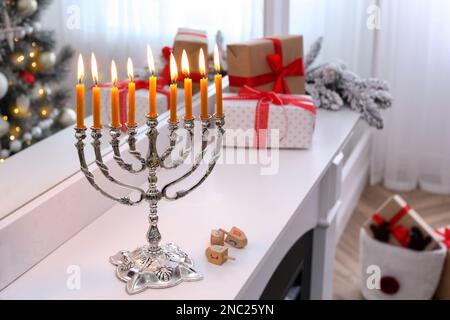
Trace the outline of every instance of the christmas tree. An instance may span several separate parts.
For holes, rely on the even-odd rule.
[[[69,47],[63,47],[57,56],[54,51],[55,43],[52,31],[43,30],[39,20],[41,12],[50,4],[52,0],[0,0],[0,162],[4,160],[13,154],[73,123],[75,118],[74,110],[65,107],[71,92],[58,86],[68,72],[69,62],[73,55],[73,50]]]

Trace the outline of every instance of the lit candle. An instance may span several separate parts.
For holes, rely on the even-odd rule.
[[[148,116],[153,119],[158,117],[157,110],[157,95],[157,77],[155,76],[156,72],[154,60],[152,52],[150,46],[147,46],[147,53],[148,67],[151,74],[151,75],[149,79],[149,114]]]
[[[206,64],[203,49],[200,49],[199,60],[199,69],[201,76],[202,74],[202,79],[200,80],[201,98],[201,111],[200,115],[201,119],[205,119],[204,120],[209,118],[208,101],[208,80],[206,76]]]
[[[119,104],[119,92],[117,86],[118,75],[117,74],[117,68],[114,60],[113,59],[111,66],[111,77],[113,85],[111,89],[111,127],[114,128],[119,128],[120,126]]]
[[[194,119],[193,115],[192,104],[192,79],[189,78],[190,76],[189,62],[188,59],[187,54],[185,50],[183,50],[182,55],[182,71],[185,77],[184,82],[185,104],[185,115],[184,119],[187,121],[193,120]]]
[[[84,78],[84,65],[82,56],[80,53],[78,60],[78,83],[76,87],[76,91],[77,103],[76,107],[77,119],[77,128],[80,129],[84,129],[85,127],[84,123],[85,113],[85,87],[83,82]]]
[[[177,87],[178,71],[176,61],[173,55],[173,53],[171,53],[170,60],[170,70],[172,83],[170,86],[170,123],[174,124],[178,121],[177,108],[177,97],[178,99],[177,92]]]
[[[219,118],[224,116],[223,115],[223,106],[222,85],[222,75],[219,73],[221,72],[220,59],[219,50],[217,45],[216,43],[214,50],[214,63],[217,74],[215,75],[216,97],[216,112],[215,116]]]
[[[91,65],[93,81],[94,81],[94,86],[92,90],[93,104],[92,102],[93,108],[93,117],[94,121],[93,128],[97,129],[101,129],[102,128],[101,117],[101,91],[98,85],[99,78],[98,77],[98,71],[96,59],[94,54],[92,54],[91,59]]]
[[[128,58],[127,66],[127,70],[129,79],[128,90],[128,126],[132,127],[136,125],[135,117],[136,115],[136,99],[135,97],[136,85],[134,81],[134,75],[133,64],[131,58]]]

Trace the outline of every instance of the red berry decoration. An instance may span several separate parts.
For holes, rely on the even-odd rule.
[[[382,277],[380,284],[381,290],[383,293],[390,295],[396,294],[399,290],[400,288],[400,284],[398,280],[393,277],[387,276],[383,277]]]
[[[24,83],[32,85],[34,84],[36,80],[35,77],[31,72],[27,71],[24,71],[20,72],[20,78]]]

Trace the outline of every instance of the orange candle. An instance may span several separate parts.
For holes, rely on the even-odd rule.
[[[84,123],[85,113],[85,87],[83,82],[84,74],[84,65],[81,53],[79,56],[78,63],[78,83],[76,86],[76,91],[77,103],[76,107],[77,119],[77,128],[80,129],[84,129],[85,127]]]
[[[93,82],[94,80],[94,86],[92,90],[93,110],[93,117],[94,121],[93,128],[97,129],[101,129],[102,128],[101,117],[101,91],[99,87],[98,86],[98,71],[96,59],[94,54],[92,54],[91,59],[91,63]]]
[[[111,66],[111,75],[113,86],[110,93],[111,95],[111,127],[115,128],[119,128],[121,125],[120,126],[119,104],[119,91],[116,85],[117,85],[118,76],[117,75],[117,68],[115,63],[113,59]]]
[[[223,109],[223,100],[222,79],[222,75],[220,74],[221,70],[220,61],[220,57],[218,47],[216,43],[214,50],[214,61],[215,67],[217,74],[215,75],[216,97],[216,112],[215,116],[219,118],[224,116]]]
[[[131,58],[129,58],[127,64],[127,68],[129,80],[128,87],[128,126],[132,127],[136,125],[135,116],[136,118],[136,99],[135,95],[136,89],[136,85],[134,81],[134,73],[133,66]]]
[[[158,117],[157,110],[157,90],[156,92],[157,84],[157,77],[153,75],[152,75],[149,80],[149,96],[150,102],[149,100],[150,108],[150,112],[149,116],[152,118],[156,118]]]
[[[206,64],[203,49],[200,49],[199,60],[199,70],[202,76],[202,79],[200,80],[201,100],[201,107],[200,118],[203,119],[208,119],[209,117],[208,102],[208,80],[206,76]]]
[[[189,62],[188,59],[187,54],[185,50],[183,50],[182,55],[182,71],[185,77],[184,82],[185,104],[185,115],[184,119],[187,121],[190,121],[194,119],[193,115],[192,102],[192,79],[189,78],[190,76]]]
[[[149,79],[149,117],[152,118],[156,118],[158,117],[157,110],[157,78],[155,75],[156,70],[155,67],[152,51],[150,47],[151,46],[147,46],[147,53],[148,67],[151,74],[150,78]]]
[[[177,108],[178,98],[177,87],[178,71],[175,59],[173,55],[173,53],[171,53],[170,60],[170,70],[172,83],[170,86],[170,123],[174,124],[174,123],[178,122]]]

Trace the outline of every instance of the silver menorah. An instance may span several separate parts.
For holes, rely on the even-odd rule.
[[[136,167],[124,160],[121,154],[120,147],[121,129],[110,127],[111,144],[115,161],[121,169],[133,174],[138,174],[148,169],[148,190],[121,182],[112,176],[109,169],[103,160],[101,149],[102,128],[91,128],[92,144],[95,155],[95,161],[102,174],[112,183],[140,194],[139,199],[131,200],[129,196],[116,197],[105,191],[95,182],[94,175],[89,171],[84,152],[87,129],[76,128],[76,146],[82,171],[91,185],[104,196],[126,206],[136,206],[145,201],[149,203],[150,210],[149,219],[150,226],[146,236],[148,244],[131,251],[121,251],[117,254],[110,257],[110,262],[116,266],[116,274],[118,278],[126,283],[126,291],[130,294],[135,294],[143,291],[148,288],[166,288],[174,286],[184,281],[198,281],[204,277],[194,269],[194,263],[187,253],[178,246],[172,243],[160,245],[161,235],[158,229],[158,203],[162,198],[172,201],[180,199],[186,196],[202,184],[212,172],[221,153],[225,121],[225,117],[212,117],[201,120],[202,134],[202,143],[200,152],[194,157],[192,165],[189,170],[177,179],[158,189],[158,175],[159,169],[171,170],[180,167],[193,152],[195,120],[184,121],[183,126],[187,133],[185,139],[180,139],[178,132],[181,126],[180,122],[173,123],[169,122],[169,147],[160,155],[157,149],[158,132],[158,119],[147,117],[147,125],[148,151],[145,158],[136,148],[137,126],[127,126],[129,153],[140,163]],[[188,189],[179,190],[169,195],[169,189],[190,177],[201,165],[210,146],[214,147],[204,175]],[[183,141],[182,150],[177,159],[172,159],[172,155],[178,144]]]

